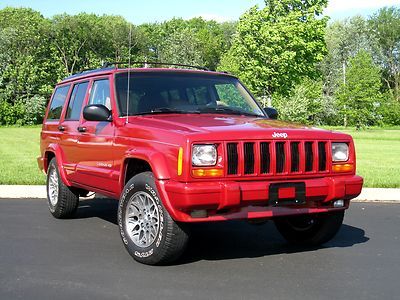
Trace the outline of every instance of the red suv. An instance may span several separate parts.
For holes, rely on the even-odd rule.
[[[356,166],[355,151],[352,137],[346,134],[277,121],[277,112],[271,108],[263,109],[240,81],[232,75],[204,70],[160,68],[129,68],[106,67],[70,76],[57,84],[48,107],[41,132],[41,155],[38,159],[39,167],[47,173],[48,207],[55,218],[71,217],[77,210],[79,198],[93,191],[119,200],[118,221],[121,237],[128,252],[138,261],[148,264],[165,264],[178,258],[187,243],[190,227],[188,223],[222,221],[240,219],[256,222],[272,219],[280,233],[290,242],[311,245],[319,245],[333,238],[339,229],[350,200],[360,194],[363,179],[355,174]]]

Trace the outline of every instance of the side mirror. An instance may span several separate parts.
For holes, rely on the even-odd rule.
[[[277,119],[278,117],[278,112],[275,108],[271,107],[267,107],[265,108],[264,109],[264,110],[270,119]]]
[[[111,115],[111,111],[105,106],[101,104],[92,104],[84,107],[83,112],[83,116],[85,120],[90,121],[110,121],[112,120]]]

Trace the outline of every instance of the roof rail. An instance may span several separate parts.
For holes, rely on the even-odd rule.
[[[185,67],[189,68],[198,69],[206,71],[210,71],[207,67],[197,66],[185,64],[167,63],[159,62],[155,62],[149,61],[145,62],[141,61],[136,61],[138,62],[131,62],[130,64],[133,65],[142,65],[146,68],[150,68],[152,66],[150,65],[165,66],[172,66]],[[112,66],[123,65],[129,65],[129,63],[124,61],[122,62],[105,62],[102,66],[101,68],[107,68]]]

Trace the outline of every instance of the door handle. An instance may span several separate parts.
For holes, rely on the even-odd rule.
[[[58,126],[58,130],[62,132],[65,131],[66,128],[64,127],[66,126],[60,125]]]
[[[86,132],[87,130],[87,128],[82,126],[80,126],[76,129],[80,132]]]

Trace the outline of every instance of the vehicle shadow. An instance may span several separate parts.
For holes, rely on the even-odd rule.
[[[207,224],[197,224],[191,227],[191,238],[187,249],[178,264],[184,264],[191,263],[202,260],[222,260],[244,258],[252,258],[275,255],[313,251],[324,248],[347,247],[367,242],[369,238],[365,236],[365,231],[359,228],[344,224],[335,238],[322,246],[316,247],[293,246],[288,244],[281,236],[271,221],[261,225],[253,225],[243,221],[228,221],[230,222]]]
[[[286,254],[312,251],[325,248],[346,247],[352,247],[353,245],[365,243],[369,240],[363,229],[344,224],[335,238],[322,246],[318,247],[312,247],[292,246],[287,244],[276,229],[272,221],[261,225],[255,225],[242,221],[229,221],[227,222],[221,222],[197,224],[190,225],[191,237],[186,250],[182,257],[174,265],[187,264],[203,260],[221,260],[245,258],[253,258],[281,254]],[[100,218],[117,226],[117,217],[118,201],[112,199],[102,198],[93,198],[95,199],[82,200],[75,218],[77,219],[92,218]]]
[[[117,219],[118,201],[114,199],[104,198],[102,197],[100,198],[97,197],[92,199],[80,199],[79,206],[76,215],[73,217],[76,219],[95,218],[99,218],[111,223],[117,225]]]

